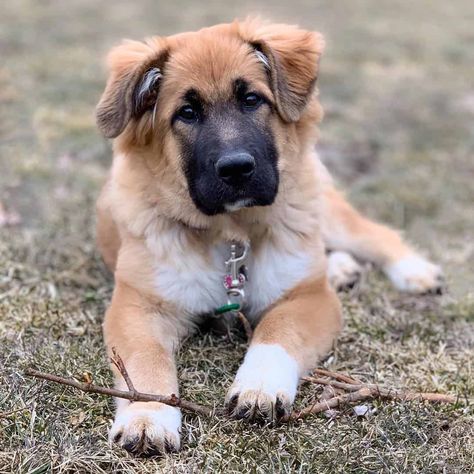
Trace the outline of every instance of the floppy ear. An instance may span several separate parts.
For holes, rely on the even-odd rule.
[[[98,127],[105,137],[114,138],[121,134],[131,119],[140,117],[147,110],[152,108],[157,98],[159,84],[162,77],[162,69],[168,54],[163,38],[152,38],[145,43],[134,41],[128,41],[112,49],[108,56],[107,62],[110,72],[105,90],[96,109],[96,118]]]
[[[319,61],[324,48],[324,40],[321,34],[300,29],[294,26],[277,24],[269,25],[262,24],[257,20],[247,20],[239,25],[241,34],[245,40],[250,43],[263,63],[266,62],[271,86],[274,94],[278,111],[283,120],[287,122],[294,122],[298,121],[314,89],[318,73]]]

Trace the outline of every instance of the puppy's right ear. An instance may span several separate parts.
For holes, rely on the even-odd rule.
[[[109,75],[105,90],[96,109],[96,118],[98,127],[105,137],[114,138],[121,134],[132,118],[139,118],[149,109],[153,107],[157,99],[159,86],[163,73],[163,68],[168,56],[168,52],[164,38],[154,37],[145,43],[136,41],[128,41],[112,49],[108,56],[107,60]]]

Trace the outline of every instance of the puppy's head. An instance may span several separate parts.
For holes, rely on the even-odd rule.
[[[313,91],[324,41],[319,34],[284,25],[265,25],[257,21],[248,20],[164,38],[155,37],[143,42],[127,42],[111,51],[109,58],[110,76],[97,110],[97,124],[106,137],[117,139],[118,147],[127,150],[128,155],[148,155],[148,162],[155,160],[150,170],[162,170],[157,176],[163,186],[184,187],[198,210],[209,216],[246,207],[271,205],[277,195],[281,173],[298,164],[291,162],[306,138],[309,122],[313,127],[320,113]]]

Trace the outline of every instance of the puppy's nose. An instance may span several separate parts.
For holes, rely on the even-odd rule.
[[[249,153],[235,153],[222,156],[216,163],[215,166],[217,174],[224,182],[231,184],[243,182],[251,177],[255,169],[255,159]]]

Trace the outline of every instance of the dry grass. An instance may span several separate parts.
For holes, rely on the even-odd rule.
[[[72,2],[19,0],[2,8],[0,52],[0,200],[23,217],[20,227],[0,229],[0,413],[20,410],[0,419],[0,472],[179,472],[473,472],[474,460],[474,410],[468,400],[474,397],[474,264],[473,118],[474,114],[472,27],[474,7],[469,1],[317,2],[306,0],[247,9],[241,2],[172,2],[162,5],[146,0],[139,5],[123,1],[111,3],[86,0]],[[182,452],[161,459],[137,460],[107,445],[106,436],[113,409],[111,400],[25,379],[21,369],[34,363],[38,368],[76,377],[88,370],[98,384],[111,384],[101,337],[101,319],[111,292],[111,281],[95,251],[93,204],[111,158],[107,144],[95,132],[92,112],[104,82],[100,61],[105,49],[122,37],[140,37],[153,33],[169,33],[239,16],[253,10],[271,11],[271,17],[297,21],[327,33],[328,45],[320,86],[326,111],[321,148],[342,182],[349,186],[351,199],[370,214],[401,228],[446,269],[451,292],[441,298],[412,298],[395,293],[376,273],[367,273],[358,287],[343,297],[347,325],[337,348],[325,363],[333,369],[354,373],[363,379],[403,387],[456,394],[465,402],[455,406],[435,406],[418,403],[374,403],[377,412],[369,417],[357,418],[348,411],[334,421],[321,417],[278,427],[250,427],[242,423],[185,417]],[[206,334],[189,340],[179,355],[182,392],[184,397],[200,402],[220,404],[243,355],[245,346]],[[313,389],[303,386],[297,403],[308,403]]]

